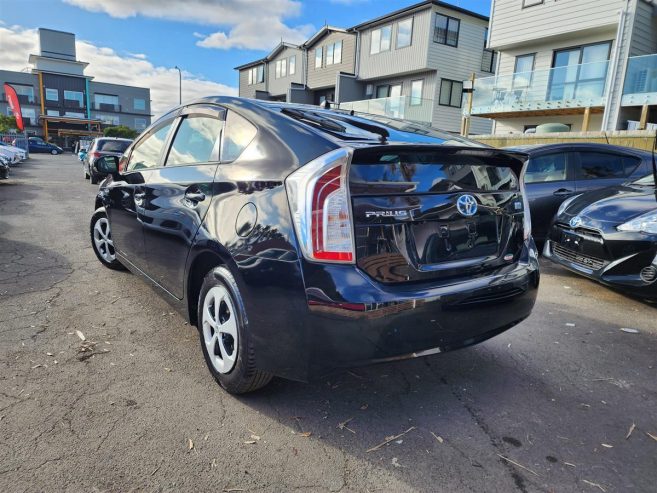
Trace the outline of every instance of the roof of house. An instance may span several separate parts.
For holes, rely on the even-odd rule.
[[[348,30],[341,28],[329,25],[325,25],[310,38],[305,42],[303,43],[302,47],[308,47],[313,45],[319,41],[323,36],[332,32],[336,32],[347,33]]]
[[[393,18],[407,14],[416,11],[423,10],[433,5],[464,14],[483,20],[489,21],[489,17],[439,0],[426,0],[400,9],[362,23],[350,28],[349,31],[357,31],[362,29],[371,27],[375,25],[383,23]]]
[[[301,47],[297,45],[292,44],[281,41],[265,58],[267,60],[271,60],[281,51],[286,48],[302,49],[301,48]]]
[[[267,57],[265,57],[260,59],[252,61],[236,67],[234,67],[234,70],[241,70],[256,66],[266,62],[268,60]]]

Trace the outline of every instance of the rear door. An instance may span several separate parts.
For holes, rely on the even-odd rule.
[[[577,160],[575,166],[576,184],[577,192],[579,193],[619,184],[625,182],[632,173],[641,163],[641,159],[637,156],[615,152],[608,152],[595,150],[582,150],[575,153]]]
[[[354,219],[357,265],[376,280],[386,283],[400,283],[436,279],[447,279],[476,275],[516,260],[523,246],[523,201],[518,178],[523,166],[521,158],[497,150],[430,146],[391,146],[356,149],[350,168],[349,182]]]
[[[212,105],[193,105],[184,109],[179,116],[173,136],[162,167],[155,170],[149,175],[144,186],[145,197],[143,211],[144,238],[148,259],[148,274],[161,286],[178,298],[183,298],[185,263],[194,238],[207,212],[214,193],[213,184],[219,161],[219,150],[225,118],[225,109]]]
[[[529,201],[532,221],[532,234],[538,240],[542,240],[546,237],[550,224],[560,205],[565,199],[576,193],[575,181],[573,177],[572,166],[573,157],[571,153],[565,152],[552,152],[544,154],[532,155],[528,163],[525,175],[525,185]]]
[[[134,147],[131,151],[121,175],[121,180],[114,180],[108,184],[109,204],[108,211],[115,249],[132,264],[142,270],[147,269],[143,230],[143,222],[145,218],[146,195],[144,186],[150,173],[161,165],[162,156],[174,122],[173,118],[161,123],[148,132]]]

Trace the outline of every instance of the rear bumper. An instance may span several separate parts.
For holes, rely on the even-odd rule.
[[[336,369],[420,356],[457,349],[483,341],[510,328],[529,316],[535,302],[539,280],[539,270],[535,246],[532,240],[526,244],[519,261],[502,267],[487,275],[441,284],[435,282],[403,286],[390,286],[377,283],[353,265],[325,265],[302,263],[306,298],[303,309],[289,311],[286,330],[276,330],[280,337],[261,340],[257,350],[259,367],[288,378],[307,380],[327,374]]]
[[[586,251],[586,243],[583,252],[574,253],[570,255],[564,255],[553,235],[552,239],[547,241],[544,247],[543,256],[555,263],[583,276],[601,283],[621,290],[633,295],[657,301],[657,280],[648,283],[640,276],[643,269],[651,266],[657,269],[657,240],[652,247],[610,260],[597,260],[593,262],[589,260],[592,256]],[[622,250],[621,246],[616,240],[615,250]],[[636,243],[630,237],[627,242]],[[626,251],[632,251],[628,247]],[[645,237],[640,239],[645,241]]]

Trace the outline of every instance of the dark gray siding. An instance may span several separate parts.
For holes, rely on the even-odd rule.
[[[314,44],[307,47],[306,59],[307,73],[307,84],[310,89],[317,89],[335,86],[337,74],[341,72],[353,74],[355,70],[356,44],[356,34],[337,32],[330,32],[328,35],[324,36]],[[338,64],[326,65],[326,46],[342,39],[342,62]],[[323,46],[322,63],[322,67],[318,68],[315,67],[315,50]]]

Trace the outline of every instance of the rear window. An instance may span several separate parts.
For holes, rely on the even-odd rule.
[[[101,140],[97,144],[97,151],[109,152],[122,153],[126,150],[131,143],[130,141]]]
[[[464,165],[464,158],[456,156],[438,156],[434,153],[426,153],[412,152],[412,153],[356,154],[351,169],[351,189],[360,185],[370,187],[377,183],[384,186],[395,184],[395,188],[403,185],[406,192],[424,193],[428,192],[443,193],[461,190],[474,191],[502,191],[519,190],[518,181],[511,168],[489,165],[482,159],[469,158],[470,163]]]

